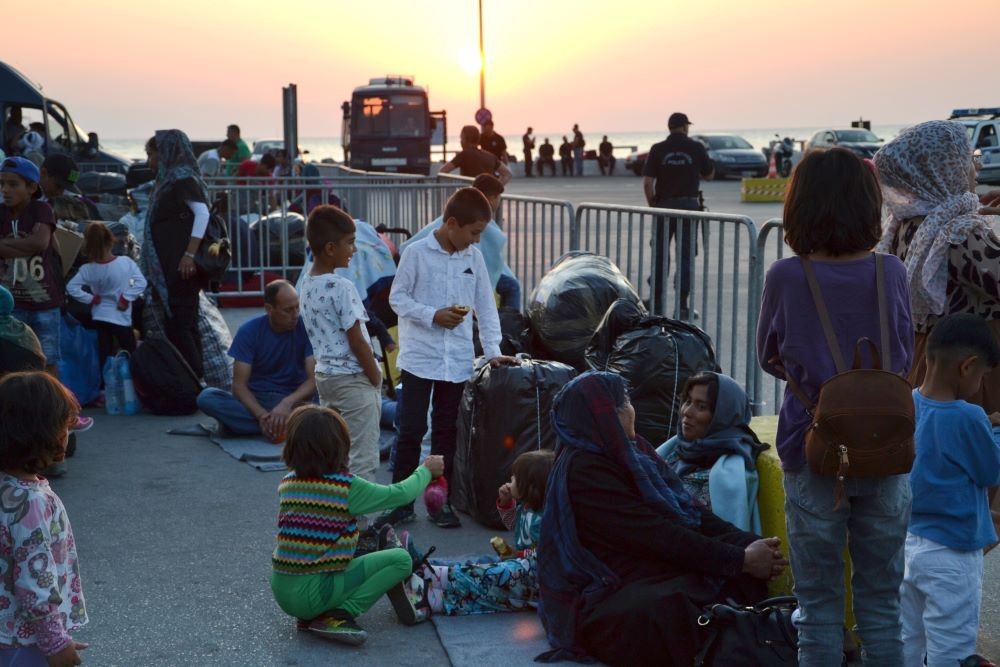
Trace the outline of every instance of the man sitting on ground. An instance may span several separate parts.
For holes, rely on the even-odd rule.
[[[293,286],[285,280],[276,280],[266,286],[264,296],[266,313],[243,324],[237,332],[229,352],[234,360],[232,393],[215,388],[205,389],[198,397],[198,406],[204,413],[218,420],[222,431],[234,435],[253,435],[262,433],[276,443],[284,440],[285,423],[293,408],[300,404],[312,401],[316,392],[314,373],[315,359],[304,325],[299,316],[299,298]]]

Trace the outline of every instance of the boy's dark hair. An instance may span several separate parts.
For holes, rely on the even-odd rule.
[[[76,420],[80,408],[72,393],[46,372],[20,372],[9,374],[0,379],[0,470],[20,469],[28,473],[39,473],[62,456],[69,428]]]
[[[111,231],[103,224],[99,222],[92,222],[87,226],[84,236],[84,253],[90,261],[97,261],[101,259],[105,253],[113,248],[115,239]]]
[[[503,183],[496,177],[490,174],[481,174],[475,178],[472,187],[478,190],[488,197],[495,197],[503,194],[505,190]]]
[[[805,255],[822,250],[834,256],[843,255],[872,249],[882,236],[881,219],[882,196],[877,177],[854,152],[843,148],[833,148],[828,150],[813,150],[808,152],[794,170],[785,200],[783,217],[784,239],[797,255]]]
[[[707,395],[708,401],[714,412],[717,402],[719,390],[719,380],[716,374],[708,372],[701,372],[689,378],[684,385],[681,396],[683,402],[689,399],[691,390],[696,387],[701,386],[707,387]]]
[[[281,290],[287,287],[294,290],[294,286],[288,281],[284,279],[277,279],[270,282],[265,286],[264,295],[264,303],[272,306],[276,305],[277,297]]]
[[[460,227],[483,222],[487,222],[492,219],[493,213],[489,202],[484,194],[474,187],[463,187],[454,193],[447,202],[442,219],[446,222],[451,218],[456,218]]]
[[[262,156],[260,160],[260,164],[265,166],[268,168],[273,170],[277,164],[276,159],[273,154],[268,153]]]
[[[238,146],[235,141],[228,138],[221,142],[220,147],[224,147],[235,151],[238,150]]]
[[[478,145],[480,141],[480,129],[473,125],[466,125],[461,129],[460,136],[460,141],[469,144]]]
[[[231,124],[227,126],[227,132],[232,131],[234,131],[237,135],[241,134],[241,130],[239,126],[235,124]]]
[[[541,511],[544,507],[544,502],[548,478],[554,463],[554,452],[550,450],[538,450],[522,454],[516,458],[512,466],[512,473],[516,480],[521,502],[533,511]]]
[[[979,316],[971,314],[956,314],[945,317],[937,322],[929,335],[925,352],[928,362],[937,363],[959,363],[967,357],[976,356],[989,368],[996,368],[1000,363],[1000,348],[986,320]]]
[[[292,412],[287,422],[286,432],[287,436],[282,455],[283,462],[300,477],[320,477],[326,474],[344,472],[347,468],[351,440],[348,427],[341,415],[332,409],[315,405],[305,405],[297,408]]]
[[[313,209],[308,218],[306,233],[307,242],[314,255],[320,255],[327,243],[338,243],[347,235],[356,232],[356,226],[351,216],[341,209],[332,205],[320,205]]]

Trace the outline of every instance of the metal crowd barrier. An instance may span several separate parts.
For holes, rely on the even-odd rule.
[[[505,194],[495,219],[507,236],[507,261],[522,286],[522,307],[537,284],[560,256],[570,251],[589,251],[609,257],[625,274],[651,312],[691,321],[712,336],[719,366],[746,387],[756,414],[778,412],[783,394],[782,383],[765,378],[756,361],[755,335],[766,266],[786,254],[778,220],[769,220],[759,231],[750,217],[717,213],[584,203],[575,208],[567,201]],[[335,203],[369,224],[416,232],[441,214],[449,196],[472,179],[449,175],[430,177],[362,172],[335,165],[322,165],[321,176],[308,178],[209,179],[209,189],[229,222],[234,251],[233,269],[218,296],[262,295],[261,273],[278,275],[295,282],[305,258],[305,213],[317,204]],[[689,283],[689,311],[682,314],[680,298],[682,283]],[[690,256],[687,279],[680,268],[685,254]]]
[[[755,289],[756,302],[751,311],[754,317],[754,331],[755,333],[760,310],[764,281],[767,269],[775,261],[784,257],[790,250],[784,242],[781,219],[773,218],[764,223],[759,231],[756,250],[759,261]],[[786,383],[768,375],[756,364],[756,372],[751,393],[754,414],[777,414],[781,408]]]
[[[691,321],[712,336],[718,362],[722,369],[749,388],[753,387],[757,368],[753,339],[756,299],[755,290],[758,259],[756,252],[757,233],[755,223],[747,216],[653,208],[583,203],[576,210],[578,244],[573,248],[607,256],[622,270],[651,312]],[[681,290],[689,286],[688,312],[682,312]],[[685,263],[690,267],[687,276],[681,268]],[[685,255],[689,256],[689,262],[681,262]]]

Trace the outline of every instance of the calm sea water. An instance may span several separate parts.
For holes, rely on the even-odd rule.
[[[666,131],[619,132],[607,131],[592,131],[582,127],[589,148],[596,149],[603,135],[607,135],[616,148],[615,153],[620,157],[628,156],[633,146],[646,151],[652,144],[665,139]],[[758,149],[766,147],[776,134],[782,137],[787,136],[802,140],[808,139],[823,126],[794,128],[761,128],[737,129],[697,127],[692,130],[699,132],[720,132],[740,135]],[[340,162],[343,158],[339,137],[304,137],[299,140],[302,148],[309,151],[309,157],[315,161],[330,157]],[[102,146],[129,159],[144,159],[144,138],[134,139],[101,139]],[[873,125],[872,131],[880,137],[887,140],[899,133],[906,125]],[[509,133],[504,135],[511,153],[520,155],[520,134]],[[536,142],[540,145],[546,136],[558,147],[563,134],[535,132]],[[458,151],[458,136],[456,132],[448,144],[449,152]],[[208,139],[211,137],[193,137],[197,139]],[[565,134],[571,138],[571,133],[567,130]],[[252,147],[252,139],[247,141]]]

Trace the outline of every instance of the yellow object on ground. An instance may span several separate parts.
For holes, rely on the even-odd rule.
[[[760,484],[758,494],[758,506],[760,511],[763,537],[777,536],[782,540],[781,550],[788,557],[788,541],[784,510],[785,496],[783,489],[783,474],[775,445],[778,416],[761,416],[753,419],[751,426],[761,442],[770,443],[771,447],[760,455],[757,462]],[[845,585],[846,593],[845,626],[852,629],[855,622],[852,606],[852,597],[850,581],[851,566],[850,555],[845,551]],[[769,594],[773,596],[793,594],[793,579],[790,567],[780,578],[769,584]]]
[[[789,178],[743,178],[741,186],[741,202],[783,202]]]
[[[390,352],[385,355],[388,359],[388,363],[391,374],[392,380],[394,386],[399,383],[399,372],[396,366],[396,362],[399,352],[398,326],[389,328],[389,333],[396,343],[397,347],[394,351]],[[384,374],[384,364],[382,369]]]

